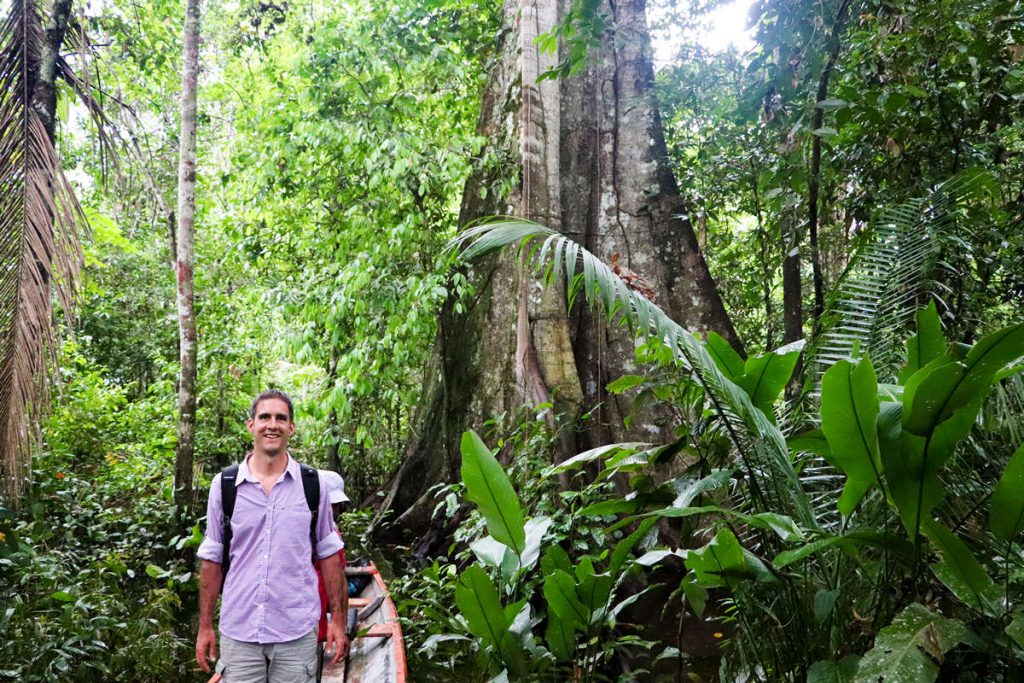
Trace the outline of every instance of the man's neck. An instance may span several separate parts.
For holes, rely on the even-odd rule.
[[[254,450],[248,464],[251,472],[256,476],[261,478],[268,477],[278,477],[286,471],[288,465],[289,457],[287,451],[274,454],[270,454],[258,450]]]

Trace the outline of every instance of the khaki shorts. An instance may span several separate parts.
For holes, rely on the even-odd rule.
[[[220,657],[216,670],[222,674],[222,683],[315,683],[318,664],[317,659],[317,628],[307,635],[295,640],[282,643],[263,644],[238,641],[221,634]]]

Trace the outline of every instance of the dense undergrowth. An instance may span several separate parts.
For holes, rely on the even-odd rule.
[[[174,459],[170,391],[156,383],[146,399],[130,402],[118,385],[105,381],[100,371],[69,349],[65,384],[47,425],[48,449],[33,461],[32,487],[16,510],[0,507],[0,591],[5,597],[0,626],[5,635],[0,642],[0,678],[21,681],[140,681],[188,679],[192,646],[189,624],[196,588],[186,550],[197,542],[189,528],[176,526],[171,489]]]

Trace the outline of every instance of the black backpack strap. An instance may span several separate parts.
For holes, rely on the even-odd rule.
[[[238,463],[222,468],[220,485],[221,489],[223,523],[222,532],[223,553],[221,566],[222,580],[226,575],[230,565],[230,546],[232,538],[231,520],[234,511],[237,494],[236,482],[239,469]]]
[[[310,531],[311,552],[314,563],[318,560],[316,550],[318,540],[316,531],[318,524],[318,520],[320,500],[320,480],[318,471],[314,468],[300,463],[303,488],[308,508],[311,512]]]

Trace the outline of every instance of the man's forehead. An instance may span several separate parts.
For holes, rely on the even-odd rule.
[[[274,413],[288,415],[289,411],[287,403],[279,398],[270,397],[261,400],[257,405],[255,411],[256,415],[269,414]]]

